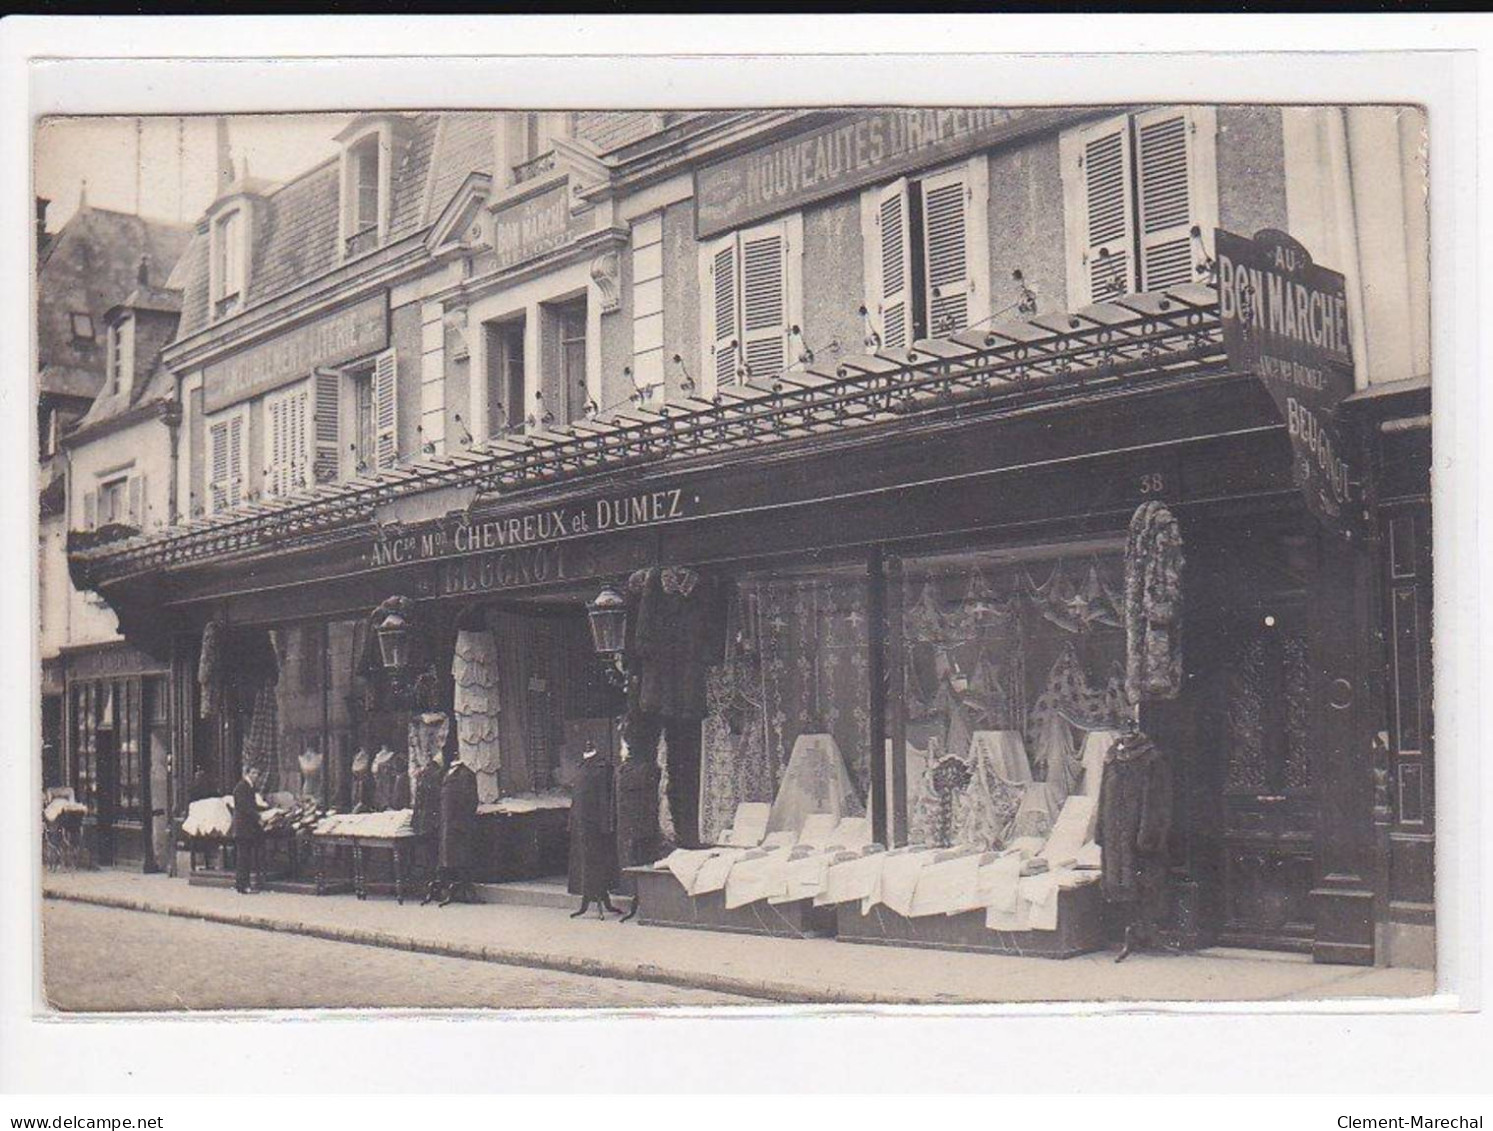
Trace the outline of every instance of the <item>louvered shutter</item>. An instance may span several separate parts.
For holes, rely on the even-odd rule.
[[[397,376],[396,355],[394,350],[388,350],[376,356],[373,379],[375,464],[380,470],[397,466],[399,455],[398,449]]]
[[[1067,222],[1069,233],[1070,300],[1075,307],[1110,299],[1136,290],[1134,208],[1131,180],[1131,143],[1128,117],[1120,117],[1084,128],[1064,137],[1063,171]]]
[[[271,496],[283,495],[286,490],[286,420],[288,400],[282,396],[268,399],[265,403],[265,416],[267,424],[265,460],[265,493]]]
[[[127,485],[127,503],[128,523],[138,529],[143,526],[143,489],[144,483],[143,476],[137,475],[129,478]]]
[[[968,208],[970,191],[966,171],[961,169],[925,179],[922,186],[923,236],[926,278],[927,334],[931,337],[945,337],[968,327],[971,291],[970,258],[968,251]]]
[[[1193,280],[1190,228],[1192,221],[1189,164],[1189,122],[1181,109],[1137,115],[1136,122],[1137,178],[1140,242],[1141,288],[1146,291],[1156,291]]]
[[[313,477],[315,484],[334,482],[338,479],[341,449],[340,438],[340,414],[341,372],[332,370],[317,370],[314,377],[314,419],[313,432],[314,446]]]
[[[738,318],[738,297],[737,246],[736,237],[732,236],[720,241],[709,250],[706,274],[707,289],[704,296],[707,303],[707,320],[710,330],[706,340],[711,341],[711,365],[717,387],[735,384],[742,364]]]
[[[1155,291],[1197,280],[1198,268],[1191,238],[1191,228],[1196,225],[1208,240],[1217,224],[1216,156],[1215,147],[1216,113],[1212,107],[1163,108],[1135,115],[1141,289]]]
[[[911,316],[909,293],[912,273],[908,218],[908,193],[906,179],[899,179],[884,190],[878,200],[876,223],[880,252],[879,293],[877,305],[878,323],[882,347],[888,349],[905,347],[909,343]]]
[[[244,429],[245,415],[239,411],[228,422],[226,451],[227,449],[228,472],[226,486],[226,504],[229,508],[238,506],[242,498],[245,479],[245,461],[246,457]]]
[[[787,238],[783,224],[775,223],[743,232],[740,237],[740,274],[742,349],[749,378],[757,382],[772,380],[783,372],[787,359],[787,283],[786,272]]]
[[[91,531],[97,529],[98,521],[98,497],[96,491],[86,491],[83,496],[84,510],[84,529]]]
[[[208,491],[210,510],[216,511],[228,507],[228,481],[230,477],[229,436],[229,420],[213,423],[209,431]]]

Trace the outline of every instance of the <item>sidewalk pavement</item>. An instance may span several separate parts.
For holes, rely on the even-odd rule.
[[[44,875],[46,897],[433,954],[737,994],[772,1002],[941,1004],[1071,1002],[1270,1002],[1421,997],[1435,993],[1431,971],[1314,964],[1304,957],[1216,949],[1187,955],[1135,954],[1119,965],[1106,952],[1064,960],[986,955],[840,943],[832,939],[780,939],[571,918],[561,909],[495,904],[428,906],[384,900],[268,892],[246,898],[226,888],[191,886],[182,878],[108,870]]]

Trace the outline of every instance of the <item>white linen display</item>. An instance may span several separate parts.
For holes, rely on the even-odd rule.
[[[787,887],[787,868],[793,848],[777,848],[768,850],[750,850],[735,861],[726,878],[724,904],[728,911],[751,903],[784,895]]]
[[[858,850],[869,847],[873,843],[870,818],[862,817],[845,817],[840,820],[829,841],[831,847]]]
[[[714,851],[697,873],[693,886],[688,893],[692,895],[703,895],[724,889],[730,873],[736,862],[744,856],[748,850],[736,848],[727,848]]]
[[[721,844],[743,847],[754,847],[761,844],[765,836],[771,811],[771,804],[763,802],[742,802],[737,805],[732,821],[731,827],[722,834]]]
[[[868,904],[863,900],[863,914],[868,912],[877,903],[882,903],[903,916],[909,915],[918,877],[924,867],[937,857],[939,849],[918,848],[903,852],[891,852],[887,854],[880,878],[880,891],[873,891]]]
[[[855,900],[863,901],[870,895],[879,877],[886,852],[877,846],[870,846],[862,855],[845,861],[837,861],[831,864],[826,873],[824,888],[813,900],[817,907]]]
[[[654,867],[666,867],[686,891],[692,894],[698,874],[705,863],[717,854],[715,850],[699,850],[675,849],[671,854],[655,864]]]
[[[835,814],[825,813],[813,813],[806,818],[799,832],[797,844],[817,848],[823,848],[831,845],[833,835],[839,823]]]
[[[218,836],[226,837],[232,833],[232,811],[227,798],[214,797],[197,800],[189,805],[188,814],[181,827],[182,834],[191,837]]]
[[[1067,798],[1050,835],[1038,856],[1048,861],[1051,866],[1058,867],[1076,860],[1080,849],[1094,839],[1097,822],[1097,798],[1075,793]]]
[[[334,835],[368,837],[393,837],[413,833],[412,810],[402,809],[356,814],[327,814],[314,826],[313,835],[326,836]]]
[[[981,861],[992,855],[975,850],[954,849],[946,852],[923,868],[918,875],[908,914],[912,917],[955,914],[979,908],[978,880]]]
[[[796,740],[771,810],[767,828],[769,833],[801,830],[811,814],[831,814],[837,820],[842,817],[864,815],[865,808],[846,767],[841,752],[832,734],[801,734]]]
[[[464,631],[457,632],[452,667],[454,686],[453,706],[456,719],[459,758],[470,766],[477,776],[479,803],[491,803],[500,797],[499,774],[501,759],[499,727],[500,689],[497,643],[492,631]]]
[[[1080,754],[1083,769],[1078,791],[1085,796],[1098,798],[1102,779],[1105,757],[1110,747],[1119,736],[1119,732],[1111,730],[1095,730],[1087,733]]]
[[[973,733],[970,749],[970,763],[976,764],[983,759],[988,761],[992,769],[1001,779],[1014,784],[1022,784],[1033,780],[1029,760],[1021,733],[1014,730],[980,730]]]

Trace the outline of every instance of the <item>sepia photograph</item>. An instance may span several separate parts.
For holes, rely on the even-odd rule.
[[[501,1010],[895,1004],[1408,1001],[1436,993],[1436,731],[1433,708],[1429,116],[1416,104],[1148,101],[1023,104],[430,109],[301,114],[47,115],[33,124],[41,929],[44,1008],[59,1014],[392,1007]]]

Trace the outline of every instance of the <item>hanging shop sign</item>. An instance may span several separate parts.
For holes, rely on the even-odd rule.
[[[747,223],[949,159],[1092,114],[1093,108],[988,108],[888,109],[862,113],[699,169],[695,174],[697,234],[702,239],[738,228]]]
[[[514,202],[496,213],[493,219],[493,247],[496,269],[504,270],[540,257],[562,247],[586,230],[589,225],[573,216],[570,209],[570,183],[568,178],[537,194]],[[584,214],[588,221],[594,219],[594,212]]]
[[[1252,240],[1220,229],[1215,232],[1221,318],[1226,352],[1232,367],[1259,376],[1285,418],[1293,455],[1293,474],[1309,508],[1328,528],[1347,534],[1352,524],[1354,474],[1349,463],[1345,439],[1336,419],[1336,407],[1354,391],[1354,377],[1344,275],[1315,264],[1305,246],[1284,232],[1263,229]]]
[[[272,390],[291,381],[308,377],[315,368],[349,361],[386,349],[388,338],[387,298],[383,292],[287,331],[204,368],[205,412],[215,412]]]
[[[460,514],[410,532],[383,532],[369,550],[369,564],[375,567],[397,566],[438,559],[498,551],[509,551],[576,538],[656,525],[690,517],[699,505],[699,498],[681,488],[659,488],[616,497],[604,497],[547,507],[504,517],[474,520]]]

